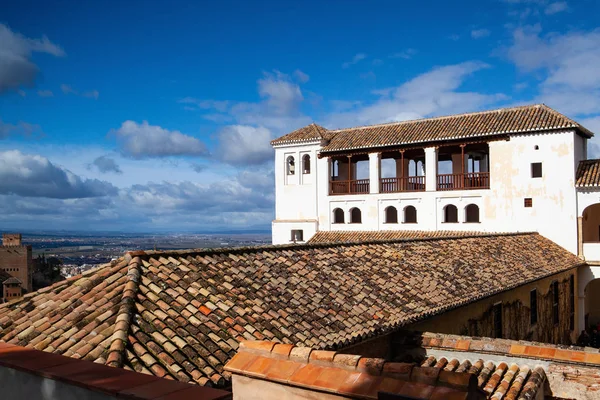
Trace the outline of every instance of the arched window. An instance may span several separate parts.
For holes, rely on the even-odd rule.
[[[404,223],[417,223],[417,211],[415,207],[413,206],[406,206],[404,210]]]
[[[398,214],[397,209],[393,206],[388,206],[385,210],[385,223],[398,223]]]
[[[474,204],[470,204],[466,206],[465,211],[465,222],[468,223],[475,223],[480,222],[479,217],[479,207]]]
[[[361,213],[360,209],[356,208],[352,208],[350,211],[350,223],[362,223],[361,214]]]
[[[333,223],[336,224],[343,224],[344,222],[344,212],[342,209],[338,208],[337,208],[333,210]]]
[[[287,175],[294,175],[295,173],[295,161],[293,156],[288,156],[286,161],[287,169]]]
[[[310,174],[311,170],[310,161],[310,155],[307,154],[302,157],[302,160],[303,174]]]
[[[444,222],[449,223],[457,223],[458,221],[458,211],[457,207],[451,204],[450,204],[444,207]]]

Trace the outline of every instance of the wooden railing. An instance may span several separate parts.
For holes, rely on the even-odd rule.
[[[489,172],[474,172],[476,173],[453,174],[439,174],[437,177],[437,190],[441,191],[450,190],[488,189],[489,187]]]
[[[425,191],[425,176],[411,176],[410,177],[394,178],[380,178],[380,192],[383,193],[406,192],[417,191]]]
[[[358,180],[350,180],[334,181],[330,181],[330,194],[334,195],[349,194],[367,194],[370,192],[369,179],[362,179]]]

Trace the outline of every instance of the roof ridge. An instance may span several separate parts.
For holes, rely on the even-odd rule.
[[[108,354],[105,364],[112,367],[122,367],[125,357],[124,353],[128,339],[127,339],[131,324],[131,320],[135,310],[135,299],[138,291],[141,274],[140,268],[141,260],[138,256],[134,257],[131,254],[127,253],[124,258],[128,263],[127,282],[124,286],[120,306],[118,311],[113,333],[110,339],[110,345]]]
[[[380,127],[385,126],[398,125],[410,123],[418,123],[426,121],[445,119],[449,119],[473,115],[507,111],[529,108],[543,108],[553,111],[553,112],[566,118],[579,127],[580,125],[566,116],[542,103],[533,104],[510,107],[479,111],[456,114],[451,114],[432,117],[426,117],[402,121],[398,121],[371,125],[361,125],[350,127],[327,130],[332,133],[333,133],[358,129],[363,129]]]
[[[286,244],[282,245],[265,245],[234,247],[204,248],[199,248],[167,251],[161,250],[150,250],[146,251],[142,250],[130,251],[125,254],[131,257],[177,255],[208,254],[214,254],[267,251],[276,250],[301,249],[332,247],[364,245],[369,244],[377,244],[415,242],[467,239],[473,238],[492,237],[517,236],[530,235],[535,234],[539,235],[539,232],[531,231],[525,232],[475,233],[464,235],[451,235],[439,237],[391,238],[393,239],[372,239],[361,241],[333,242],[323,243]]]

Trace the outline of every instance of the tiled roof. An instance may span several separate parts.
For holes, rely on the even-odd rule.
[[[372,243],[296,245],[230,249],[203,249],[163,252],[131,252],[117,262],[60,282],[0,307],[0,341],[56,353],[188,382],[226,386],[230,377],[222,367],[234,355],[241,340],[270,340],[326,349],[338,348],[389,332],[402,326],[483,298],[581,265],[583,261],[536,232],[447,239],[423,239]]]
[[[584,137],[592,137],[593,133],[573,120],[543,104],[517,107],[423,119],[343,129],[326,131],[326,139],[330,142],[322,148],[322,153],[356,149],[396,146],[476,138],[480,138],[523,133],[564,129],[574,129]],[[290,135],[300,135],[295,132],[272,141],[273,145],[292,141],[287,138]]]
[[[321,126],[313,123],[309,125],[304,127],[303,127],[283,136],[272,141],[271,142],[272,145],[278,145],[292,143],[297,143],[309,141],[319,140],[324,138],[326,134],[327,130]]]
[[[595,159],[591,160],[584,160],[579,163],[576,174],[576,187],[596,187],[600,186],[600,159]]]
[[[465,237],[487,235],[491,233],[464,231],[443,231],[445,230],[431,231],[399,230],[390,230],[386,231],[319,231],[307,242],[312,244],[319,243],[339,243],[362,242],[385,241],[390,241],[404,239],[431,238],[446,238]]]
[[[4,284],[22,284],[22,282],[17,278],[10,276],[12,277],[10,277],[2,282]]]
[[[235,374],[256,378],[311,390],[364,399],[378,399],[378,392],[386,392],[418,399],[443,399],[450,400],[482,398],[514,400],[536,398],[539,391],[543,391],[543,385],[546,378],[543,368],[504,362],[496,363],[480,359],[470,360],[463,360],[429,357],[420,364],[410,363],[388,362],[383,359],[362,357],[358,356],[270,342],[243,342],[239,351],[225,367],[228,372]],[[473,386],[469,395],[469,385]]]

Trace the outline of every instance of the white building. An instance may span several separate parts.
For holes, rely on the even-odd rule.
[[[588,284],[597,286],[593,291],[600,294],[600,275],[600,161],[587,159],[587,142],[594,134],[578,123],[543,104],[401,122],[334,130],[328,130],[313,123],[272,141],[275,150],[276,218],[272,223],[273,244],[308,241],[318,231],[445,231],[510,232],[536,231],[586,260],[590,266],[580,272],[579,294],[582,301]],[[600,310],[597,316],[586,315],[600,322]]]

